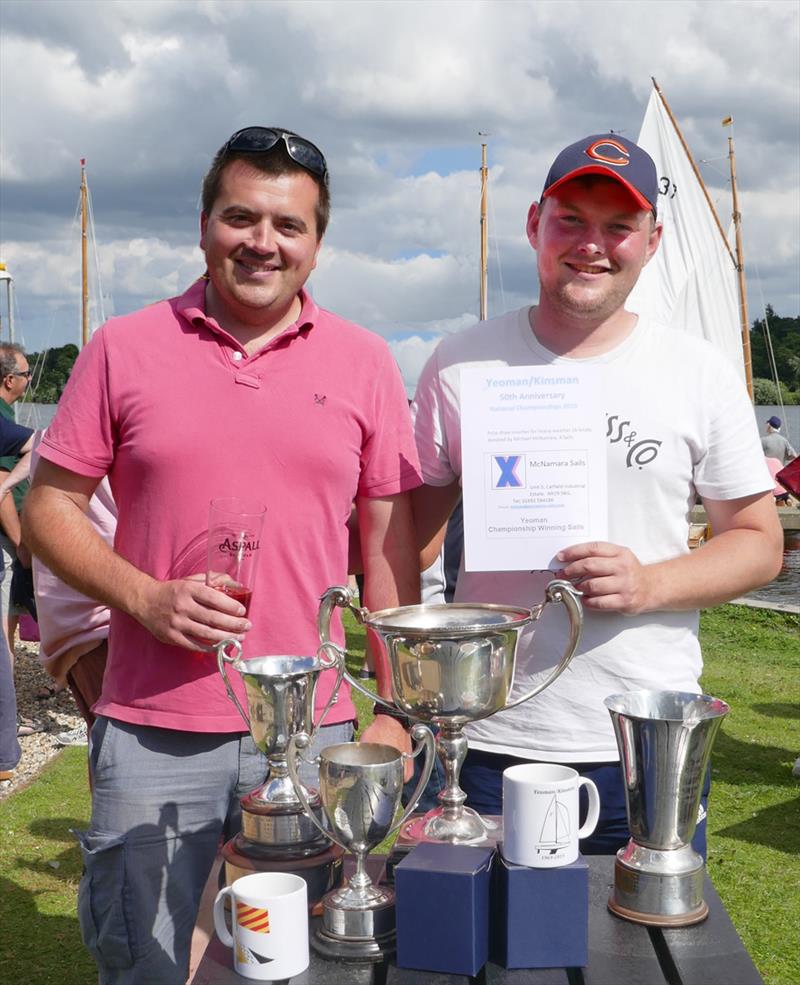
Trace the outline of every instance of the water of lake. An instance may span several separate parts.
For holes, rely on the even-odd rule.
[[[746,597],[755,600],[786,604],[796,606],[800,605],[800,534],[790,534],[785,535],[784,561],[782,569],[778,577],[768,585],[749,593]]]

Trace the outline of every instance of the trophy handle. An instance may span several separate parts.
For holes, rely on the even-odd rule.
[[[420,723],[416,723],[411,730],[410,735],[418,744],[416,750],[411,754],[401,753],[402,760],[414,759],[421,752],[425,749],[425,762],[420,779],[402,817],[387,833],[386,837],[392,834],[402,826],[415,809],[419,800],[430,777],[434,763],[434,759],[436,752],[434,735],[429,727]]]
[[[366,610],[358,607],[353,604],[354,595],[350,588],[345,586],[333,586],[326,590],[320,599],[320,605],[318,611],[317,622],[318,634],[321,642],[326,643],[330,642],[330,623],[334,608],[347,608],[351,610],[359,622],[363,622]]]
[[[569,621],[569,636],[566,648],[559,662],[546,680],[519,698],[506,704],[503,710],[507,710],[523,703],[542,691],[555,681],[571,661],[580,640],[583,624],[583,612],[580,600],[581,593],[570,582],[562,580],[552,580],[547,586],[545,593],[545,601],[536,608],[533,620],[537,620],[548,603],[557,602],[563,603],[566,607]]]
[[[320,646],[317,651],[317,655],[323,670],[336,669],[337,677],[331,694],[316,724],[312,729],[312,733],[309,742],[313,742],[330,709],[336,701],[345,670],[345,653],[331,642]],[[326,663],[324,657],[332,653],[331,661]]]
[[[223,679],[229,699],[234,703],[246,725],[249,732],[250,729],[250,722],[239,701],[232,687],[228,678],[225,666],[226,663],[234,664],[239,658],[242,652],[242,646],[240,642],[234,639],[227,639],[220,642],[216,647],[218,667]],[[226,651],[231,646],[235,651],[234,656],[227,656]]]
[[[305,814],[326,839],[332,841],[344,850],[348,851],[348,846],[344,844],[330,831],[323,826],[318,819],[308,800],[307,792],[297,772],[296,762],[302,751],[310,746],[311,738],[307,733],[300,732],[290,737],[286,753],[286,762],[288,771],[295,793],[303,807]],[[306,762],[319,763],[319,756],[312,760],[306,760]]]
[[[328,589],[323,595],[320,600],[317,623],[318,632],[321,643],[317,653],[324,649],[334,649],[340,656],[343,676],[351,686],[372,701],[377,702],[391,709],[397,710],[394,704],[364,686],[347,671],[345,660],[346,652],[330,639],[330,625],[333,609],[337,607],[350,609],[359,623],[363,624],[369,613],[367,609],[353,605],[353,592],[346,586],[335,586]]]

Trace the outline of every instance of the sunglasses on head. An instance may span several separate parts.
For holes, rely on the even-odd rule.
[[[228,140],[223,149],[223,153],[235,152],[244,153],[265,153],[271,151],[282,139],[289,157],[302,167],[320,178],[327,184],[328,180],[327,164],[322,153],[314,144],[302,137],[274,128],[253,126],[239,130]]]

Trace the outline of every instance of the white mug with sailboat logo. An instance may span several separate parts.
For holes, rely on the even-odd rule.
[[[503,836],[502,855],[508,862],[534,868],[549,868],[567,865],[578,859],[579,841],[592,833],[598,822],[600,802],[596,785],[589,779],[581,776],[571,767],[554,764],[531,763],[509,767],[503,773]],[[579,788],[586,787],[588,798],[588,813],[583,825],[579,825]]]

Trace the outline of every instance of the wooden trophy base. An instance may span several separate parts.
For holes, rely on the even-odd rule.
[[[240,877],[258,872],[281,872],[294,874],[303,878],[307,885],[309,910],[313,912],[325,894],[342,884],[343,877],[343,862],[344,850],[336,845],[332,845],[316,855],[308,857],[283,859],[276,857],[267,858],[252,854],[247,854],[247,842],[243,843],[238,836],[225,844],[222,851],[226,884],[230,884]]]

